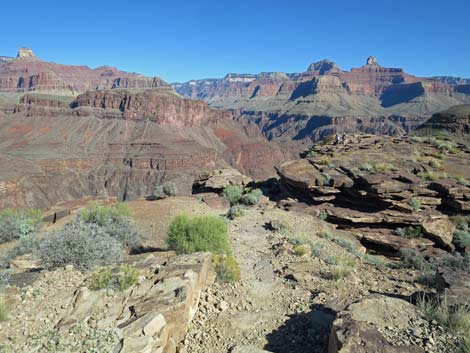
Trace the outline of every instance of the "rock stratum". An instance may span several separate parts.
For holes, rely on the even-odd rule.
[[[257,123],[268,138],[283,141],[310,139],[316,141],[333,132],[347,132],[360,131],[370,133],[401,135],[415,128],[433,114],[455,105],[470,102],[470,87],[469,80],[459,78],[445,77],[423,78],[410,75],[400,68],[387,68],[380,66],[375,57],[369,57],[365,66],[347,71],[342,70],[333,62],[325,60],[311,64],[304,73],[263,73],[255,75],[243,74],[229,74],[221,79],[194,80],[180,84],[172,84],[177,92],[185,97],[204,100],[214,107],[233,110],[240,117]]]
[[[156,184],[171,180],[178,184],[180,193],[189,193],[195,178],[214,169],[232,166],[256,179],[275,175],[274,167],[288,155],[275,144],[267,141],[256,125],[236,121],[231,112],[210,108],[205,102],[180,98],[170,85],[159,79],[124,73],[115,69],[91,69],[80,66],[69,66],[42,62],[29,49],[21,49],[17,58],[4,60],[0,67],[0,207],[48,207],[62,201],[72,200],[84,196],[112,196],[125,200],[151,195]],[[55,77],[54,81],[38,81],[24,78],[28,76]],[[17,85],[28,80],[28,86]],[[75,97],[71,96],[82,91]]]
[[[119,88],[150,88],[154,87],[171,89],[171,86],[160,78],[156,77],[152,78],[134,73],[123,72],[113,67],[103,66],[93,69],[86,66],[66,65],[43,61],[36,57],[31,49],[25,48],[20,48],[16,58],[4,57],[0,57],[0,92],[26,92],[37,91],[74,96],[89,90]]]

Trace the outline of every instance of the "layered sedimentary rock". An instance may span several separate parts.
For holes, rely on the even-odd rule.
[[[345,143],[317,145],[305,154],[304,158],[283,163],[278,169],[282,183],[289,192],[302,202],[292,205],[287,202],[285,207],[297,209],[316,215],[323,214],[331,222],[354,233],[363,244],[387,255],[396,256],[401,248],[411,248],[426,252],[434,248],[438,248],[450,251],[454,250],[453,237],[455,226],[449,219],[449,215],[467,214],[470,210],[470,189],[468,181],[470,174],[466,165],[470,150],[463,145],[456,145],[452,153],[439,151],[440,141],[418,139],[367,135],[347,136]],[[435,156],[441,157],[444,162],[437,162]]]
[[[468,80],[448,77],[422,78],[407,74],[403,69],[382,67],[374,57],[369,57],[364,66],[346,71],[341,70],[335,63],[325,60],[311,64],[305,72],[288,74],[276,73],[265,73],[257,75],[239,75],[231,74],[222,79],[199,80],[173,85],[177,92],[186,97],[206,100],[211,106],[232,110],[243,119],[261,115],[271,116],[272,124],[266,124],[265,119],[256,119],[266,136],[287,143],[285,136],[279,136],[279,131],[289,130],[292,120],[294,130],[304,130],[304,134],[298,135],[290,133],[288,138],[318,140],[323,134],[316,130],[323,124],[316,121],[325,117],[334,119],[347,118],[347,123],[344,130],[348,132],[347,126],[356,125],[359,131],[363,121],[374,119],[386,119],[390,125],[394,125],[394,120],[401,120],[403,129],[392,128],[386,129],[373,124],[363,131],[376,133],[401,134],[416,127],[415,120],[422,122],[433,114],[454,105],[470,102],[470,92]],[[343,132],[342,125],[329,126],[331,132]],[[304,126],[305,119],[309,120],[309,125],[315,127],[305,132]]]
[[[243,125],[233,120],[231,113],[209,108],[206,103],[183,99],[165,89],[135,90],[116,89],[88,92],[73,99],[41,94],[28,94],[21,98],[13,113],[0,116],[0,207],[14,206],[19,207],[47,207],[61,201],[69,200],[84,196],[114,196],[122,200],[152,195],[155,185],[172,179],[178,185],[179,193],[190,193],[193,182],[200,174],[231,165],[253,177],[266,177],[274,175],[273,167],[285,158],[285,154],[275,145],[265,140],[256,125]]]
[[[63,65],[50,62],[45,62],[36,57],[30,49],[21,47],[16,58],[0,57],[0,92],[24,92],[33,91],[50,92],[65,95],[75,95],[89,90],[100,89],[123,88],[138,88],[165,87],[171,90],[171,86],[166,83],[158,77],[152,78],[132,73],[124,72],[112,67],[104,66],[94,69],[84,66]]]

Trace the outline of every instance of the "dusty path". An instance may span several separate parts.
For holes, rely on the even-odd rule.
[[[244,216],[230,223],[230,235],[235,257],[241,268],[241,282],[234,284],[216,284],[210,288],[202,299],[199,311],[191,324],[184,348],[188,352],[228,352],[231,346],[243,344],[254,346],[278,353],[292,353],[325,352],[327,332],[316,324],[310,309],[312,294],[296,286],[294,282],[290,282],[277,275],[273,263],[275,257],[271,244],[276,243],[275,234],[264,228],[266,218],[260,210],[250,209]]]

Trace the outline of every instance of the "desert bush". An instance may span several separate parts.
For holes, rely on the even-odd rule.
[[[437,280],[436,275],[436,271],[430,269],[424,271],[419,274],[416,280],[418,283],[429,286],[430,287],[434,287],[436,284]]]
[[[138,269],[133,266],[126,264],[122,264],[119,268],[118,281],[120,290],[124,291],[131,287],[139,282],[139,277],[140,273]]]
[[[263,194],[261,190],[259,189],[253,189],[246,192],[242,195],[240,202],[246,205],[254,205],[258,203],[260,199]]]
[[[98,267],[93,270],[93,271],[90,278],[88,279],[87,283],[87,287],[91,290],[98,290],[109,287],[111,284],[112,279],[111,272],[111,268],[109,267]]]
[[[314,158],[318,155],[317,154],[315,151],[311,150],[307,152],[306,157],[309,158]]]
[[[439,152],[433,152],[435,153],[431,153],[431,156],[438,159],[442,159],[440,160],[444,159],[445,155],[443,153]]]
[[[448,173],[435,173],[429,172],[425,171],[427,172],[422,172],[418,174],[418,176],[425,180],[434,181],[441,179],[445,179],[448,177],[447,174]]]
[[[74,222],[67,225],[61,230],[51,234],[40,243],[38,249],[34,252],[42,261],[43,265],[47,268],[55,268],[69,264],[73,264],[77,268],[83,270],[88,270],[96,266],[104,266],[114,264],[119,260],[122,248],[122,244],[116,239],[112,237],[101,227],[97,224],[81,222]]]
[[[8,306],[3,298],[0,297],[0,322],[6,321],[8,318],[8,312],[9,314]]]
[[[377,173],[383,173],[395,170],[395,168],[392,164],[388,163],[380,162],[378,162],[373,165],[373,171],[375,171]]]
[[[38,248],[39,244],[39,240],[33,232],[32,234],[21,236],[18,240],[14,247],[7,252],[6,257],[7,261],[14,258],[25,254],[32,253]]]
[[[344,266],[335,266],[330,270],[331,278],[336,281],[337,281],[350,275],[352,271],[352,268]]]
[[[5,269],[1,269],[0,272],[0,293],[1,293],[6,289],[4,288],[8,285],[10,278],[10,273],[9,271]]]
[[[415,151],[413,155],[412,161],[416,163],[424,161],[423,160],[421,153],[419,151]]]
[[[413,209],[414,212],[418,212],[421,208],[421,202],[420,200],[415,198],[411,198],[409,202],[409,204]]]
[[[460,176],[456,177],[456,180],[458,184],[465,186],[470,186],[470,181]]]
[[[399,253],[401,260],[401,267],[406,268],[413,268],[419,270],[426,270],[430,268],[430,264],[426,260],[422,254],[413,249],[402,248]]]
[[[7,209],[0,212],[0,243],[2,243],[17,239],[21,237],[27,236],[35,232],[36,229],[42,218],[42,212],[35,210],[19,210]]]
[[[216,272],[218,281],[224,283],[229,283],[238,282],[240,279],[240,269],[236,261],[233,256],[229,255],[213,255],[212,259],[214,268]]]
[[[470,247],[470,231],[468,231],[459,229],[454,232],[453,237],[453,243],[459,247],[459,248],[464,249],[467,247]]]
[[[175,183],[171,181],[169,181],[155,186],[153,195],[157,198],[162,198],[176,195],[178,191],[177,187]]]
[[[467,306],[461,305],[449,306],[445,297],[441,302],[434,299],[429,299],[424,296],[418,297],[417,304],[418,307],[429,320],[434,320],[447,329],[452,332],[459,332],[466,333],[470,332],[470,310]]]
[[[106,233],[112,238],[116,240],[120,243],[125,247],[135,247],[139,245],[141,241],[142,237],[141,233],[135,228],[134,222],[130,219],[125,219],[113,222],[108,222],[101,226],[101,229]]]
[[[241,205],[235,205],[231,206],[226,216],[227,216],[228,219],[234,219],[243,216],[245,212],[245,208]]]
[[[328,215],[326,211],[325,210],[321,210],[319,213],[319,218],[322,220],[326,220],[328,217]]]
[[[127,205],[123,203],[109,206],[104,206],[97,203],[93,203],[80,212],[77,222],[81,222],[91,224],[95,224],[99,226],[103,232],[107,233],[109,236],[118,241],[124,246],[128,246],[133,247],[138,245],[141,240],[141,234],[135,227],[132,218],[132,214]]]
[[[430,159],[428,163],[431,167],[436,169],[441,170],[444,168],[444,165],[442,161],[434,159]]]
[[[86,223],[91,223],[101,225],[106,225],[112,222],[116,222],[124,220],[129,220],[132,216],[131,212],[126,204],[122,203],[116,204],[117,205],[105,206],[101,205],[95,202],[85,208],[80,212],[78,219]]]
[[[226,187],[225,187],[222,194],[225,199],[229,202],[231,206],[238,204],[242,198],[243,193],[243,189],[241,186],[235,185],[230,185]]]
[[[364,171],[371,172],[374,170],[374,166],[369,163],[367,163],[363,164],[360,168],[360,170]]]
[[[166,241],[169,248],[176,251],[179,254],[203,251],[209,251],[215,254],[231,254],[231,247],[228,235],[227,226],[222,218],[214,216],[195,216],[179,215],[174,218],[170,225]]]
[[[439,264],[442,266],[450,267],[454,269],[465,271],[470,273],[470,254],[461,255],[457,254],[448,254],[440,259]]]
[[[418,238],[422,236],[422,229],[420,226],[412,227],[414,226],[409,226],[405,228],[396,228],[393,232],[393,234],[408,238]]]
[[[327,173],[321,173],[322,177],[324,178],[323,185],[326,186],[330,186],[331,184],[331,180],[332,180],[330,175]]]
[[[331,159],[327,156],[323,156],[318,162],[318,163],[324,165],[329,166],[333,163],[331,163]]]
[[[464,337],[462,345],[462,352],[465,353],[470,353],[470,335],[466,335],[468,336]]]
[[[306,244],[302,244],[300,245],[295,245],[293,249],[296,256],[300,256],[300,257],[305,255],[308,254],[310,249],[308,245]]]

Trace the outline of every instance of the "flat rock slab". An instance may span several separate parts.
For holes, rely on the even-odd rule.
[[[230,353],[269,353],[269,351],[264,350],[257,348],[253,346],[242,345],[239,345],[232,347],[229,352]]]

